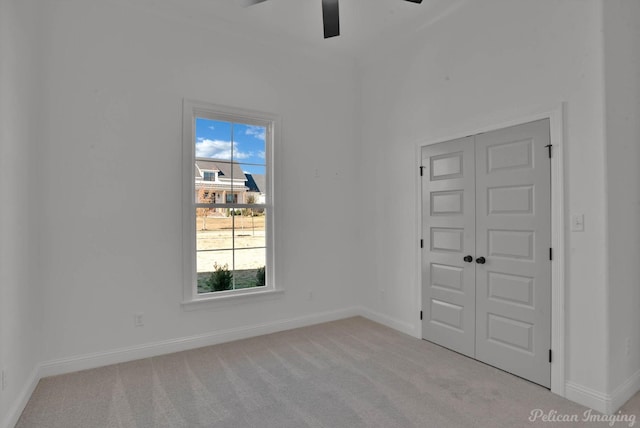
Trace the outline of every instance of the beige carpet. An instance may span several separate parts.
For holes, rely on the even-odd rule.
[[[215,346],[105,367],[41,380],[18,423],[18,428],[169,427],[259,427],[263,428],[340,427],[418,427],[422,428],[554,426],[569,427],[607,427],[609,422],[583,422],[585,408],[552,394],[548,390],[425,341],[415,339],[362,318],[353,318]],[[579,418],[578,423],[530,421],[529,418],[533,409]],[[627,416],[640,414],[640,400],[637,394],[621,411]],[[629,422],[617,421],[613,427],[627,427]]]

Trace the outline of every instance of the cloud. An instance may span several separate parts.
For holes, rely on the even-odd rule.
[[[259,151],[257,154],[258,157],[264,159],[265,159],[266,155],[265,151]]]
[[[213,130],[215,130],[215,126],[212,125],[208,127],[208,129]]]
[[[217,159],[230,160],[232,151],[232,143],[228,141],[204,139],[205,138],[199,138],[195,145],[196,151],[196,157],[214,158]],[[233,154],[234,160],[239,160],[246,159],[254,155],[252,152],[242,152],[237,149],[237,143],[233,143]]]
[[[266,128],[262,126],[247,125],[246,135],[248,135],[252,136],[257,139],[264,141],[266,137]]]

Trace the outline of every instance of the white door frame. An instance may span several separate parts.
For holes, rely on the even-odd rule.
[[[542,119],[550,119],[550,140],[552,145],[551,170],[551,240],[553,251],[551,293],[552,297],[551,308],[551,345],[552,351],[551,374],[551,392],[565,397],[565,238],[564,173],[563,153],[564,149],[564,120],[566,108],[566,103],[562,103],[550,109],[545,109],[532,113],[525,113],[498,120],[489,125],[473,125],[466,129],[462,129],[453,135],[443,136],[431,141],[421,141],[416,144],[416,153],[417,167],[421,166],[421,147],[426,146],[477,134],[492,131]],[[418,305],[417,311],[421,311],[422,293],[422,278],[421,251],[418,247],[416,254],[416,264],[417,286],[416,301]],[[416,200],[417,212],[416,229],[421,237],[422,201],[420,176],[416,173]],[[420,321],[416,330],[418,338],[422,338],[422,325]]]

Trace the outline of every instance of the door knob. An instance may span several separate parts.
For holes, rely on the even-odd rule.
[[[468,255],[463,258],[463,259],[465,262],[470,263],[473,261],[473,257],[470,255]]]
[[[476,259],[476,263],[481,264],[485,264],[486,260],[484,257],[480,257]]]

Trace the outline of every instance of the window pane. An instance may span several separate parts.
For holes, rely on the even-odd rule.
[[[236,162],[231,162],[226,165],[228,171],[223,180],[228,189],[227,194],[227,203],[244,203],[244,195],[246,191],[246,181],[247,179],[240,164]]]
[[[265,204],[267,196],[267,185],[266,166],[264,165],[248,164],[239,164],[245,176],[244,189],[244,204]]]
[[[236,289],[240,289],[265,285],[265,281],[266,251],[265,247],[253,249],[235,250],[235,256],[234,283]]]
[[[244,184],[246,179],[239,164],[233,163],[228,160],[208,158],[195,158],[195,191],[197,203],[239,203],[245,190]]]
[[[266,247],[266,235],[265,231],[266,217],[266,210],[259,209],[244,208],[240,210],[240,214],[234,216],[234,248],[239,249],[247,248]]]
[[[229,210],[225,208],[215,208],[214,209],[198,208],[196,211],[196,251],[208,250],[233,249],[233,228],[234,220],[233,216],[229,215]]]
[[[248,125],[247,124],[235,123],[233,126],[233,160],[237,162],[257,164],[265,164],[266,152],[266,127],[262,126]]]
[[[266,209],[237,209],[235,215],[230,215],[231,210],[224,208],[216,209],[197,209],[198,213],[207,212],[206,216],[196,214],[196,251],[203,251],[230,249],[237,249],[261,247],[266,247]],[[228,215],[221,211],[229,211]]]
[[[227,290],[233,288],[232,274],[233,258],[233,250],[223,250],[221,251],[200,251],[196,252],[196,257],[198,293],[202,293]]]
[[[198,117],[195,122],[195,158],[222,159],[231,160],[232,142],[232,124],[228,122],[212,120]]]
[[[233,141],[232,160],[238,167],[242,176],[234,175],[234,180],[233,184],[234,188],[243,193],[247,191],[252,180],[245,174],[265,174],[266,154],[266,127],[237,123],[233,124]],[[242,203],[247,203],[246,198],[242,198]],[[260,165],[256,168],[251,168],[255,165]]]

